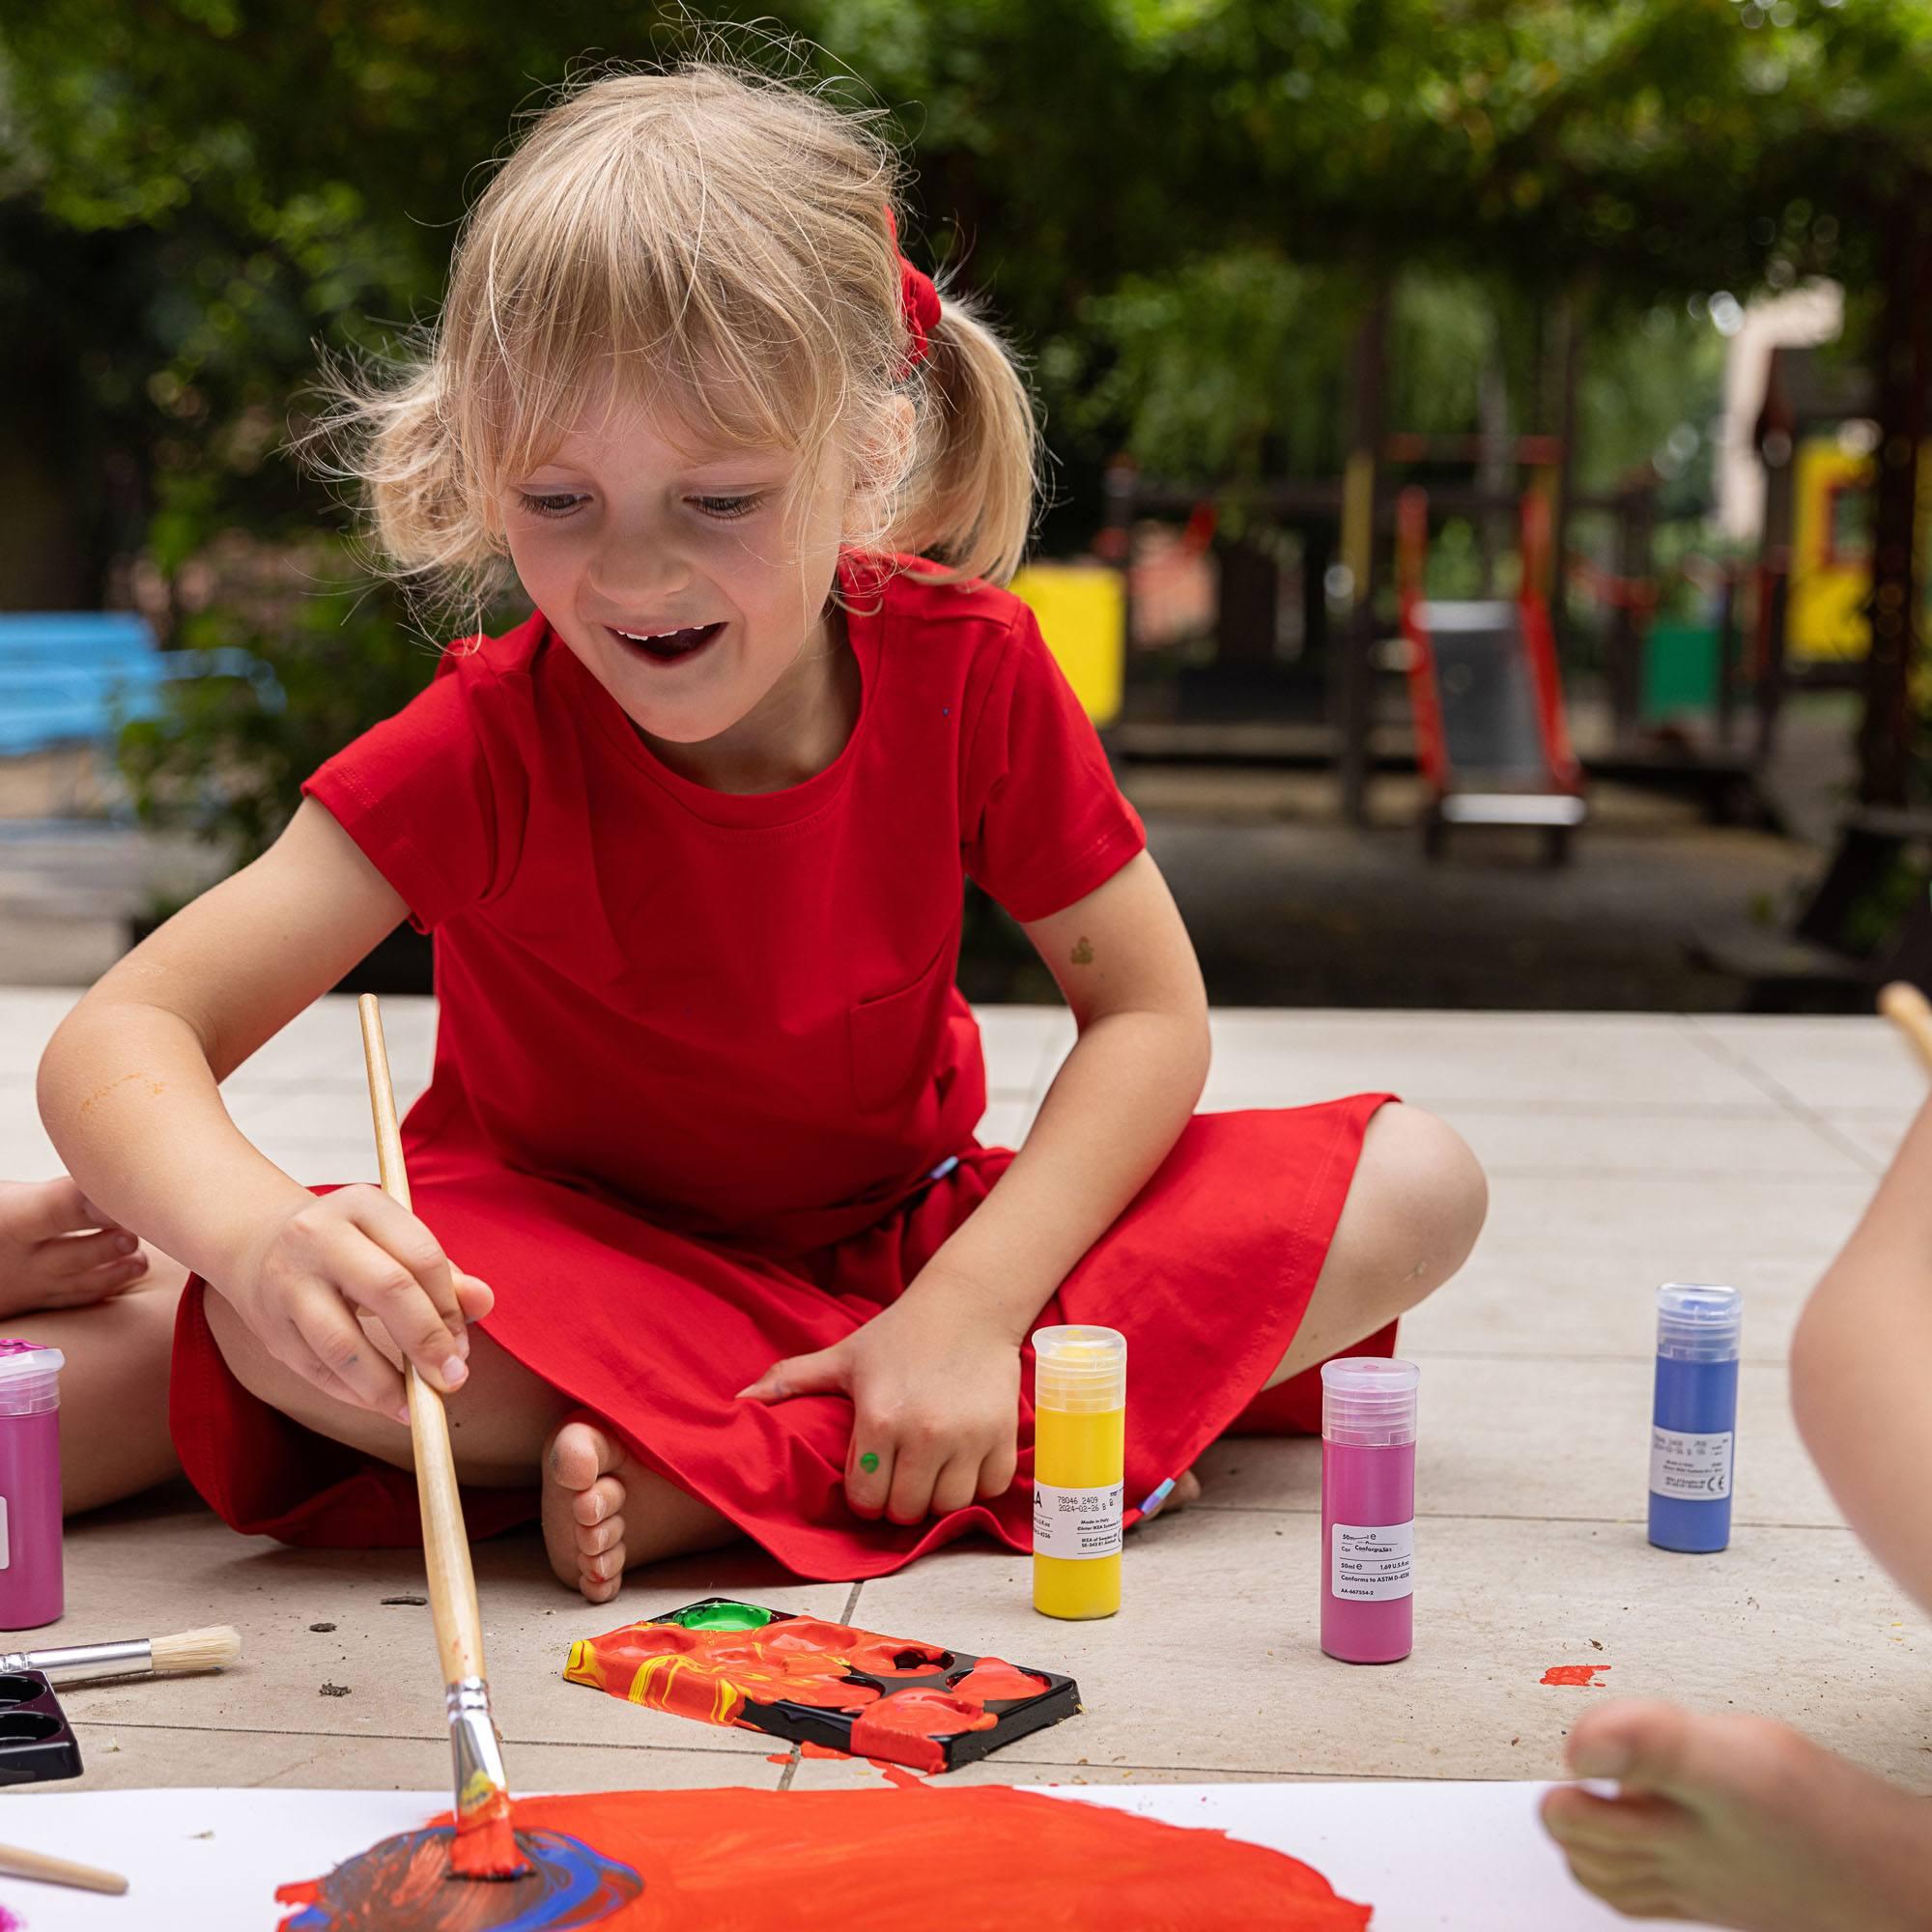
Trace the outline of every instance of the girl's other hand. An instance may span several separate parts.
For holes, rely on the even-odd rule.
[[[1017,1341],[993,1323],[975,1321],[971,1285],[941,1283],[928,1269],[890,1307],[832,1348],[778,1362],[740,1395],[771,1403],[816,1392],[849,1395],[856,1412],[844,1477],[848,1503],[860,1518],[912,1524],[1006,1492],[1016,1472],[1020,1357]]]
[[[72,1179],[65,1176],[45,1182],[0,1182],[0,1316],[76,1307],[104,1300],[137,1284],[148,1274],[149,1263],[134,1235],[95,1209]]]
[[[468,1321],[489,1313],[495,1296],[486,1284],[456,1269],[425,1224],[376,1187],[364,1184],[300,1200],[288,1214],[260,1231],[217,1288],[270,1353],[320,1390],[342,1402],[409,1422],[401,1364],[406,1357],[433,1387],[447,1395],[467,1380]]]

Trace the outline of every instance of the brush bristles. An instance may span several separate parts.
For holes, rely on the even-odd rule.
[[[222,1669],[239,1662],[242,1647],[239,1633],[231,1625],[199,1629],[151,1639],[153,1669],[156,1674],[177,1674]]]
[[[459,1823],[451,1847],[451,1868],[456,1877],[472,1880],[508,1880],[524,1876],[530,1869],[517,1847],[506,1805],[494,1816],[487,1814],[469,1826]]]

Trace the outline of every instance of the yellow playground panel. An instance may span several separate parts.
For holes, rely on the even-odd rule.
[[[1804,438],[1795,456],[1793,535],[1786,625],[1787,650],[1794,661],[1817,664],[1862,660],[1869,648],[1870,521],[1875,466],[1872,457],[1845,449],[1835,434]],[[1927,504],[1932,478],[1932,451],[1921,458],[1920,504]],[[1928,522],[1922,520],[1918,541],[1921,556],[1926,555]]]
[[[1122,707],[1125,647],[1125,600],[1121,573],[1104,563],[1075,562],[1033,562],[1018,573],[1009,586],[1034,611],[1045,641],[1095,726],[1105,726],[1118,716]]]

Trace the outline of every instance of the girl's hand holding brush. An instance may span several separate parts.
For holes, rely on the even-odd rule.
[[[258,1229],[215,1286],[271,1355],[330,1397],[409,1423],[401,1367],[406,1359],[439,1392],[449,1393],[467,1379],[468,1322],[488,1313],[495,1299],[487,1284],[455,1268],[423,1222],[377,1188],[358,1184],[317,1197],[303,1192],[285,1215]]]

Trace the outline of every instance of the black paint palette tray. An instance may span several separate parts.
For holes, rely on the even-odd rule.
[[[0,1786],[70,1778],[81,1776],[83,1768],[78,1743],[43,1673],[30,1669],[0,1674]]]
[[[1076,1713],[1079,1687],[1065,1675],[733,1600],[711,1598],[572,1644],[564,1678],[635,1703],[711,1723],[758,1730],[781,1740],[933,1773],[947,1772]]]

